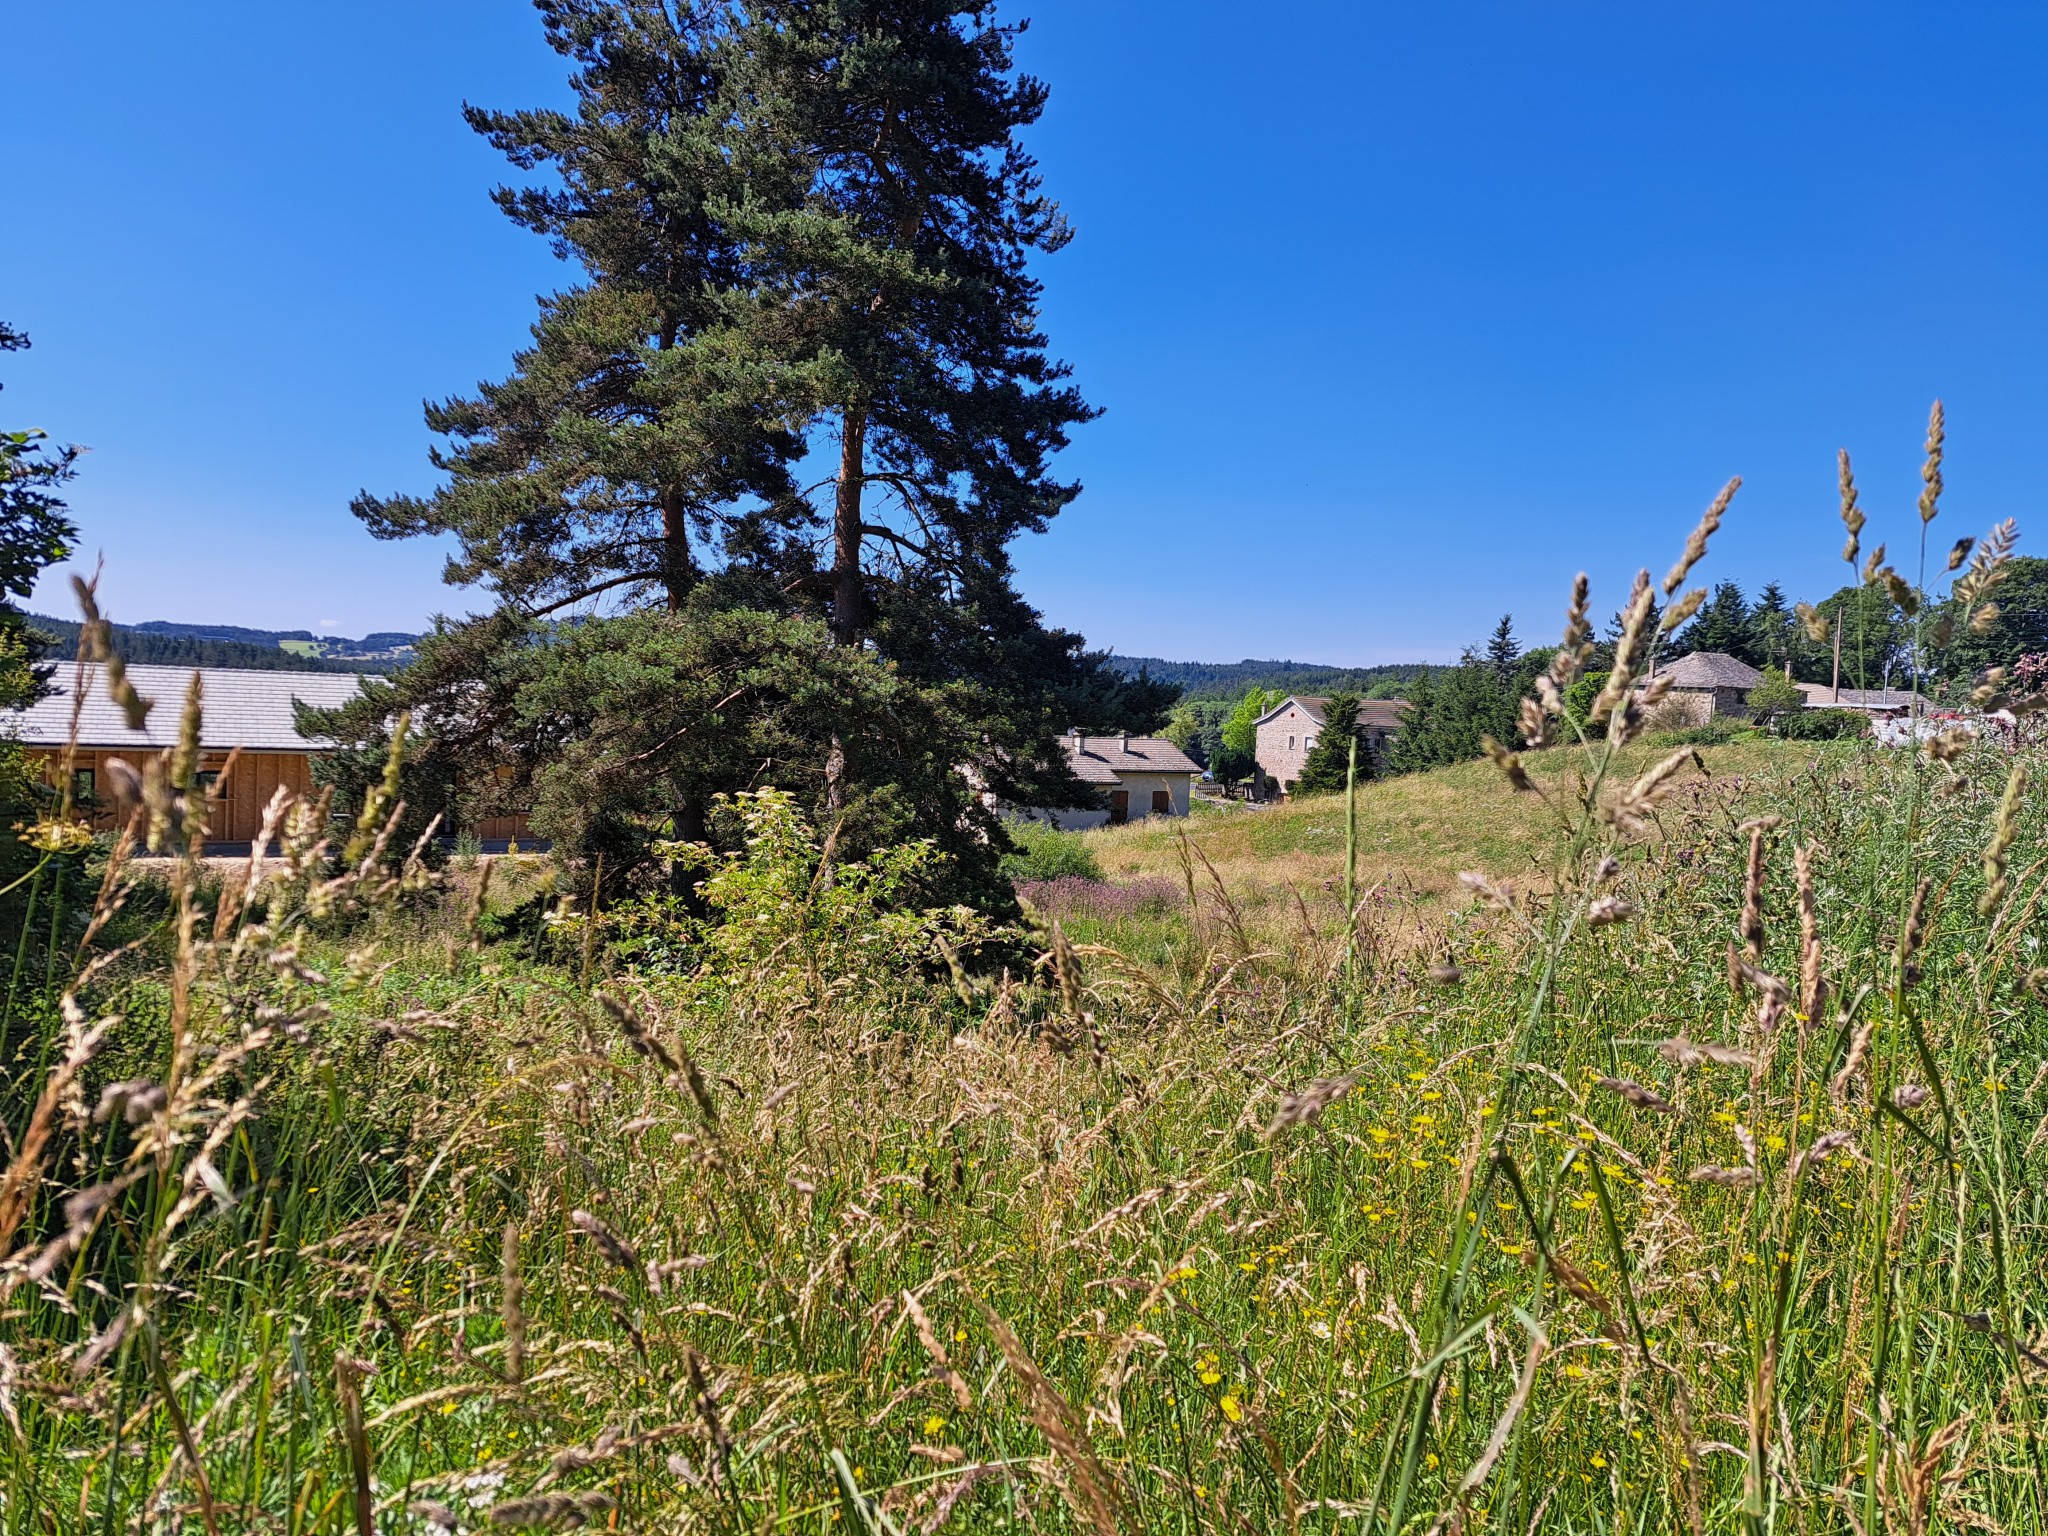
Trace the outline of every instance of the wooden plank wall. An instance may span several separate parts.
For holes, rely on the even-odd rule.
[[[216,784],[210,808],[208,843],[248,843],[258,835],[268,802],[280,786],[299,794],[312,793],[312,754],[302,752],[245,752],[236,758],[232,773]],[[104,760],[120,756],[140,771],[143,755],[133,751],[80,748],[73,757],[73,769],[92,773],[93,804],[85,809],[95,830],[113,831],[117,812]],[[525,815],[485,818],[475,829],[483,839],[530,839]],[[63,754],[52,749],[29,747],[26,754],[53,788],[62,769]],[[199,771],[219,773],[227,767],[228,753],[203,752]]]

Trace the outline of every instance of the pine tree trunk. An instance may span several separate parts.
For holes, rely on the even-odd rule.
[[[840,468],[835,498],[835,560],[833,576],[832,633],[836,645],[847,646],[858,644],[863,596],[861,560],[862,494],[867,416],[864,409],[848,408],[843,418]],[[842,737],[835,731],[831,736],[825,768],[827,812],[835,818],[845,809],[846,756]]]
[[[663,522],[662,578],[668,612],[679,612],[692,582],[687,535],[686,509],[681,494],[672,488],[664,488],[660,499]]]
[[[862,497],[867,414],[864,408],[847,408],[842,425],[841,457],[835,500],[835,556],[832,607],[832,630],[835,643],[845,647],[858,642],[862,603]]]

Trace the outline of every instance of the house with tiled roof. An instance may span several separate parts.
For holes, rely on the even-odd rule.
[[[1049,814],[1049,819],[1066,830],[1118,824],[1147,816],[1188,816],[1194,781],[1202,770],[1168,739],[1127,735],[1088,735],[1076,727],[1060,739],[1069,767],[1078,779],[1096,788],[1103,798],[1101,805],[1060,810]]]
[[[1755,668],[1725,653],[1693,652],[1657,666],[1654,677],[1670,689],[1660,710],[1666,717],[1680,717],[1695,725],[1717,715],[1746,717],[1750,712],[1746,701],[1749,691],[1762,681],[1762,674]],[[1648,686],[1648,678],[1638,687]]]
[[[1255,721],[1255,758],[1263,778],[1283,792],[1294,783],[1327,724],[1327,696],[1290,695]],[[1364,733],[1363,746],[1377,759],[1383,757],[1388,745],[1402,727],[1405,700],[1362,700],[1357,710],[1357,723]]]

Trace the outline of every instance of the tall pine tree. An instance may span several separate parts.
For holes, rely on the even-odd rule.
[[[544,185],[500,191],[500,206],[582,268],[585,282],[549,298],[510,379],[429,410],[450,482],[432,498],[358,498],[357,511],[381,536],[454,535],[449,580],[492,588],[498,610],[432,636],[395,696],[355,711],[359,736],[380,706],[422,705],[444,749],[475,761],[510,760],[505,795],[535,797],[543,828],[575,847],[601,845],[590,808],[611,805],[605,837],[626,837],[663,803],[682,836],[702,835],[706,797],[770,781],[803,791],[850,848],[927,834],[986,875],[1004,839],[978,791],[1020,804],[1074,803],[1080,794],[1053,740],[1063,727],[1156,729],[1176,690],[1116,676],[1076,636],[1049,629],[1013,589],[1008,543],[1045,522],[1077,492],[1048,469],[1069,428],[1092,414],[1046,351],[1027,254],[1063,244],[1066,232],[1014,136],[1043,109],[1045,88],[1012,70],[1013,35],[978,5],[540,0],[549,43],[574,62],[575,112],[469,112],[471,123]],[[638,718],[592,718],[592,711],[636,709],[634,687],[599,686],[608,646],[697,701],[701,712],[642,742]],[[617,740],[613,758],[562,747],[568,741]],[[597,664],[589,689],[558,686]],[[742,764],[733,743],[762,749]]]
[[[1751,665],[1760,664],[1756,630],[1751,610],[1740,587],[1731,580],[1717,583],[1708,601],[1678,635],[1677,649],[1682,652],[1705,652],[1725,654]]]

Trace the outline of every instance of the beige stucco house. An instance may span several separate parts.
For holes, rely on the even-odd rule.
[[[1193,783],[1202,770],[1169,740],[1123,734],[1088,736],[1076,728],[1060,739],[1075,777],[1101,790],[1108,805],[1032,813],[1068,830],[1123,823],[1150,815],[1183,817],[1189,814]]]
[[[1255,757],[1262,775],[1283,793],[1296,780],[1326,724],[1327,696],[1289,696],[1255,722]],[[1400,731],[1405,700],[1365,700],[1358,707],[1357,722],[1365,731],[1365,746],[1377,757],[1383,754],[1394,735]]]

